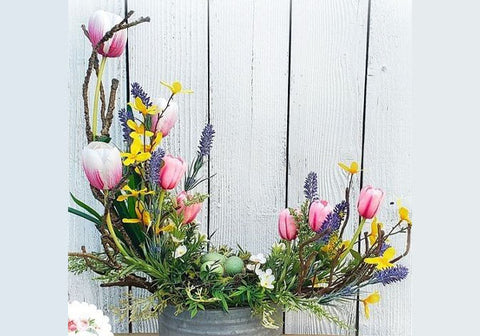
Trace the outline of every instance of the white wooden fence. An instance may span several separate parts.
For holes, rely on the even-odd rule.
[[[79,28],[97,8],[123,15],[129,10],[135,10],[135,16],[150,16],[151,22],[135,27],[128,32],[128,53],[107,63],[106,83],[113,77],[121,80],[116,106],[124,105],[128,98],[129,83],[137,81],[153,96],[167,95],[159,80],[179,80],[196,93],[178,98],[180,112],[179,121],[165,141],[167,150],[191,160],[194,154],[201,129],[208,120],[214,125],[216,136],[210,162],[211,173],[216,175],[210,182],[211,199],[209,208],[202,211],[201,220],[205,231],[217,231],[213,241],[241,245],[254,252],[266,252],[277,236],[277,214],[284,205],[294,206],[301,201],[303,180],[311,169],[319,173],[319,191],[321,196],[333,202],[341,201],[344,178],[336,162],[356,160],[363,164],[363,177],[356,180],[355,192],[364,184],[372,184],[387,190],[387,198],[380,216],[386,222],[395,220],[397,199],[411,200],[411,71],[411,0],[74,0],[69,3],[70,105],[70,190],[79,197],[93,204],[79,160],[79,153],[85,144],[81,94],[81,87],[91,47]],[[411,335],[410,284],[409,280],[387,288],[379,287],[381,302],[372,308],[372,317],[366,321],[361,307],[358,315],[359,334],[381,336]],[[69,275],[69,298],[93,302],[109,313],[126,289],[101,289],[90,273],[79,276]],[[91,225],[78,217],[70,216],[69,250],[78,250],[82,244],[92,251],[100,249],[97,233]],[[285,321],[286,333],[338,333],[333,326],[302,314],[287,313]],[[154,332],[156,321],[129,324],[114,319],[113,326],[115,332]],[[120,128],[114,123],[113,142],[120,143]]]

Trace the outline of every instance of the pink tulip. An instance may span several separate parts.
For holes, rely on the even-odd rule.
[[[381,189],[375,188],[371,186],[367,186],[361,189],[357,205],[358,211],[361,216],[368,219],[374,218],[384,197],[384,193]]]
[[[120,22],[122,18],[115,14],[101,10],[97,10],[90,18],[88,24],[89,39],[94,47],[112,27]],[[108,57],[119,57],[123,52],[125,48],[127,37],[127,33],[126,28],[115,33],[112,38],[105,42],[97,51],[102,55]]]
[[[290,241],[296,238],[298,233],[297,226],[294,218],[290,213],[289,209],[286,209],[282,210],[279,216],[278,223],[278,229],[280,237],[285,240]]]
[[[178,114],[178,106],[176,102],[170,101],[168,108],[165,111],[159,121],[158,118],[159,116],[166,107],[168,102],[162,98],[158,99],[154,99],[153,104],[158,106],[159,114],[153,115],[152,118],[152,126],[151,130],[156,133],[157,132],[162,132],[163,137],[167,136],[175,124]]]
[[[186,163],[180,157],[176,158],[171,155],[167,155],[163,158],[164,164],[160,171],[160,183],[162,188],[168,190],[174,189],[177,185],[186,171],[187,167]]]
[[[115,147],[109,144],[102,142],[92,142],[83,149],[82,156],[82,164],[86,175],[91,185],[100,190],[108,190],[116,186],[122,178],[122,163],[119,150]]]
[[[321,228],[327,217],[333,210],[333,209],[327,201],[323,200],[316,200],[311,204],[309,212],[309,218],[308,220],[310,228],[317,233]]]
[[[177,209],[177,213],[182,214],[183,218],[182,223],[185,224],[191,223],[196,217],[201,210],[202,206],[202,203],[196,203],[186,206],[185,204],[185,200],[191,200],[191,195],[187,194],[184,190],[177,196],[177,205],[180,207]]]

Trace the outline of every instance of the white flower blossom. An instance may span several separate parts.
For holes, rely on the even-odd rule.
[[[251,255],[249,259],[251,262],[261,264],[265,264],[266,260],[266,259],[262,253],[260,253],[256,255]]]
[[[174,243],[181,243],[185,240],[183,239],[179,239],[176,237],[172,235],[171,234],[171,238]]]
[[[182,245],[181,245],[177,247],[174,253],[174,258],[176,259],[182,257],[187,251],[187,250],[186,246]]]
[[[276,242],[272,245],[272,249],[277,249],[282,251],[286,250],[286,246],[285,243],[281,242],[280,243]]]
[[[271,269],[267,269],[265,272],[261,270],[256,274],[258,275],[260,282],[260,286],[261,286],[268,289],[272,289],[274,288],[273,283],[275,279],[275,277],[272,273],[272,271]]]

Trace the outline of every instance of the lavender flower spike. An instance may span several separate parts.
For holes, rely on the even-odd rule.
[[[150,161],[150,168],[149,177],[150,181],[154,184],[159,184],[160,182],[160,172],[163,156],[164,158],[165,152],[162,148],[158,148],[152,155]]]
[[[307,176],[305,180],[304,187],[304,192],[305,196],[308,200],[312,201],[318,198],[317,174],[314,172],[310,172]]]
[[[129,120],[133,120],[134,118],[132,111],[129,109],[126,110],[123,108],[119,110],[118,114],[119,120],[121,124],[124,141],[126,141],[128,145],[129,144],[131,140],[131,139],[129,135],[131,131],[132,130],[128,127],[127,122]]]
[[[212,125],[211,124],[207,124],[204,128],[202,132],[201,137],[198,148],[198,154],[202,156],[206,156],[210,155],[211,147],[212,147],[213,139],[215,132]]]
[[[389,268],[376,272],[371,280],[371,283],[381,283],[385,285],[396,282],[398,282],[406,278],[409,272],[407,267],[401,265],[397,265],[397,266]]]
[[[139,83],[135,82],[131,84],[131,93],[134,98],[140,97],[139,98],[142,100],[143,104],[147,107],[151,107],[152,105],[152,101],[151,103],[150,98],[148,95],[143,89],[140,85]]]

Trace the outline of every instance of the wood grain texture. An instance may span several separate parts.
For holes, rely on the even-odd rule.
[[[288,197],[288,205],[293,207],[303,201],[303,182],[309,172],[314,171],[318,173],[319,196],[333,204],[343,200],[346,183],[346,174],[337,166],[337,162],[361,161],[364,86],[368,1],[334,0],[323,1],[307,0],[294,0],[292,4],[291,78],[289,136]],[[286,333],[345,333],[332,324],[320,321],[303,313],[286,313]],[[332,310],[349,323],[354,325],[356,312],[354,303]],[[354,210],[344,237],[348,239],[359,220]],[[354,183],[353,194],[358,194],[359,178]],[[356,204],[355,197],[350,203]]]
[[[87,24],[90,16],[96,9],[103,9],[124,16],[124,1],[90,0],[70,0],[69,5],[69,83],[69,164],[69,189],[76,197],[100,211],[104,208],[92,197],[87,180],[83,171],[80,160],[81,151],[86,144],[85,125],[83,113],[82,86],[89,57],[91,53],[91,45],[80,28],[81,24]],[[87,272],[78,276],[68,273],[68,300],[86,301],[96,305],[106,313],[111,319],[112,327],[115,332],[123,332],[128,331],[127,324],[119,321],[112,313],[111,307],[118,304],[120,295],[126,292],[124,288],[100,288],[99,282],[92,280],[94,273]],[[102,251],[99,235],[93,224],[69,213],[69,251],[79,251],[82,245],[86,246],[87,251]],[[125,101],[126,66],[125,54],[118,58],[108,60],[104,76],[104,82],[109,88],[112,77],[119,79],[119,86],[116,103],[117,107]],[[112,142],[121,145],[121,138],[120,127],[114,122],[112,128]],[[93,93],[96,81],[96,77],[92,74],[91,83],[91,103],[93,100]],[[70,206],[78,208],[72,201]]]
[[[393,1],[372,1],[371,9],[369,55],[365,128],[364,181],[365,185],[372,184],[385,190],[387,194],[381,211],[378,216],[385,223],[397,223],[398,217],[396,201],[400,198],[409,209],[412,201],[412,137],[411,133],[412,121],[411,110],[412,104],[411,93],[411,1],[397,0]],[[371,336],[407,336],[412,334],[410,309],[411,303],[411,276],[405,281],[385,287],[381,285],[368,291],[377,289],[381,296],[381,302],[371,308],[371,318],[366,321],[362,311],[360,323],[360,335]],[[398,255],[404,252],[404,237],[392,237],[390,244],[396,248]],[[410,262],[408,257],[400,262],[408,267]]]
[[[211,0],[210,6],[210,110],[212,123],[218,133],[212,154],[211,171],[217,175],[211,180],[212,198],[210,232],[216,232],[212,240],[214,244],[228,244],[235,247],[237,243],[253,253],[268,252],[270,246],[277,238],[277,215],[284,203],[285,191],[286,139],[288,72],[289,0],[271,1],[239,1]]]
[[[188,95],[180,94],[174,98],[179,105],[179,116],[176,124],[168,136],[164,138],[163,147],[167,152],[177,156],[181,156],[189,162],[195,157],[201,132],[208,119],[207,34],[207,2],[191,0],[185,1],[128,0],[128,10],[135,10],[138,15],[151,17],[151,22],[137,27],[129,31],[129,78],[131,83],[138,81],[152,97],[163,97],[168,100],[170,91],[159,82],[179,80],[187,88],[192,89],[195,93]],[[153,319],[149,321],[133,323],[133,332],[152,332],[157,330],[157,320]],[[206,202],[198,218],[203,232],[207,232],[207,215],[208,211]],[[207,193],[207,182],[194,189],[199,192]],[[134,294],[139,295],[145,295],[142,290],[135,289]],[[205,177],[208,171],[204,169]]]

